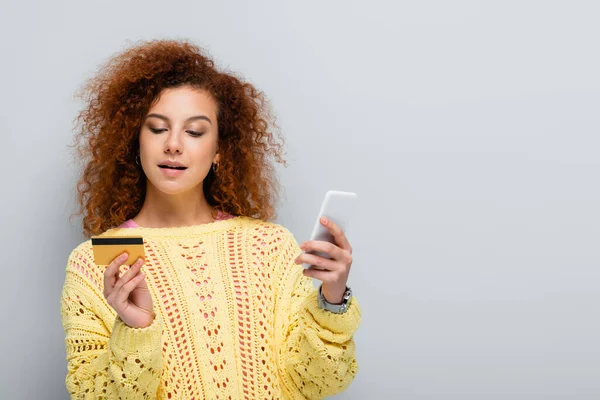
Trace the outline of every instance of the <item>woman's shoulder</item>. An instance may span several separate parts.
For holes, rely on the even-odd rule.
[[[92,250],[92,243],[91,238],[86,240],[85,240],[77,245],[71,252],[71,256],[76,255],[80,255],[90,253]]]
[[[87,239],[76,246],[71,252],[68,258],[66,268],[66,272],[74,272],[88,276],[94,272],[95,266],[93,262],[93,253],[91,239]]]
[[[291,231],[284,226],[278,223],[271,221],[265,221],[260,219],[250,218],[245,218],[244,223],[246,226],[260,234],[268,236],[287,237],[293,237]]]

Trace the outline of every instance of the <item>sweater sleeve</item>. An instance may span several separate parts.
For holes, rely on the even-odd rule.
[[[313,287],[312,278],[302,275],[303,267],[294,263],[295,258],[302,252],[291,234],[282,249],[277,262],[280,266],[282,279],[278,289],[276,308],[276,338],[278,346],[278,369],[289,398],[298,399],[319,399],[336,394],[345,390],[353,380],[357,372],[358,366],[355,356],[355,345],[352,334],[357,330],[361,317],[358,301],[353,297],[349,307],[344,314],[336,314],[322,309],[318,306],[317,289]]]
[[[71,253],[66,270],[66,275],[61,297],[61,312],[64,331],[68,369],[65,383],[71,399],[137,399],[156,398],[163,363],[161,349],[162,321],[158,313],[152,324],[145,328],[131,328],[123,322],[105,300],[102,291],[102,273],[95,270],[96,266],[90,262],[85,253],[76,249]]]

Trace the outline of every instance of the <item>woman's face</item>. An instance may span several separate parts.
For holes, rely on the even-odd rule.
[[[157,100],[151,107],[142,124],[140,135],[140,161],[149,183],[165,194],[175,195],[194,190],[202,190],[202,184],[213,163],[219,162],[218,144],[217,105],[209,93],[189,86],[164,89]]]

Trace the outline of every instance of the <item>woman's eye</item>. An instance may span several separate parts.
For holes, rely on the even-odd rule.
[[[149,128],[151,132],[156,133],[154,134],[160,133],[166,131],[166,129],[159,129],[153,128]]]
[[[204,132],[200,132],[188,130],[189,131],[185,131],[188,133],[192,136],[197,137],[201,136],[205,133]]]

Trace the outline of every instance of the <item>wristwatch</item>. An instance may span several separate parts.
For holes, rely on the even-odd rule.
[[[342,314],[346,312],[350,304],[352,296],[352,292],[350,287],[346,287],[346,290],[343,295],[343,300],[341,304],[333,304],[328,302],[323,295],[321,290],[322,284],[318,290],[318,304],[320,308],[337,314]]]

